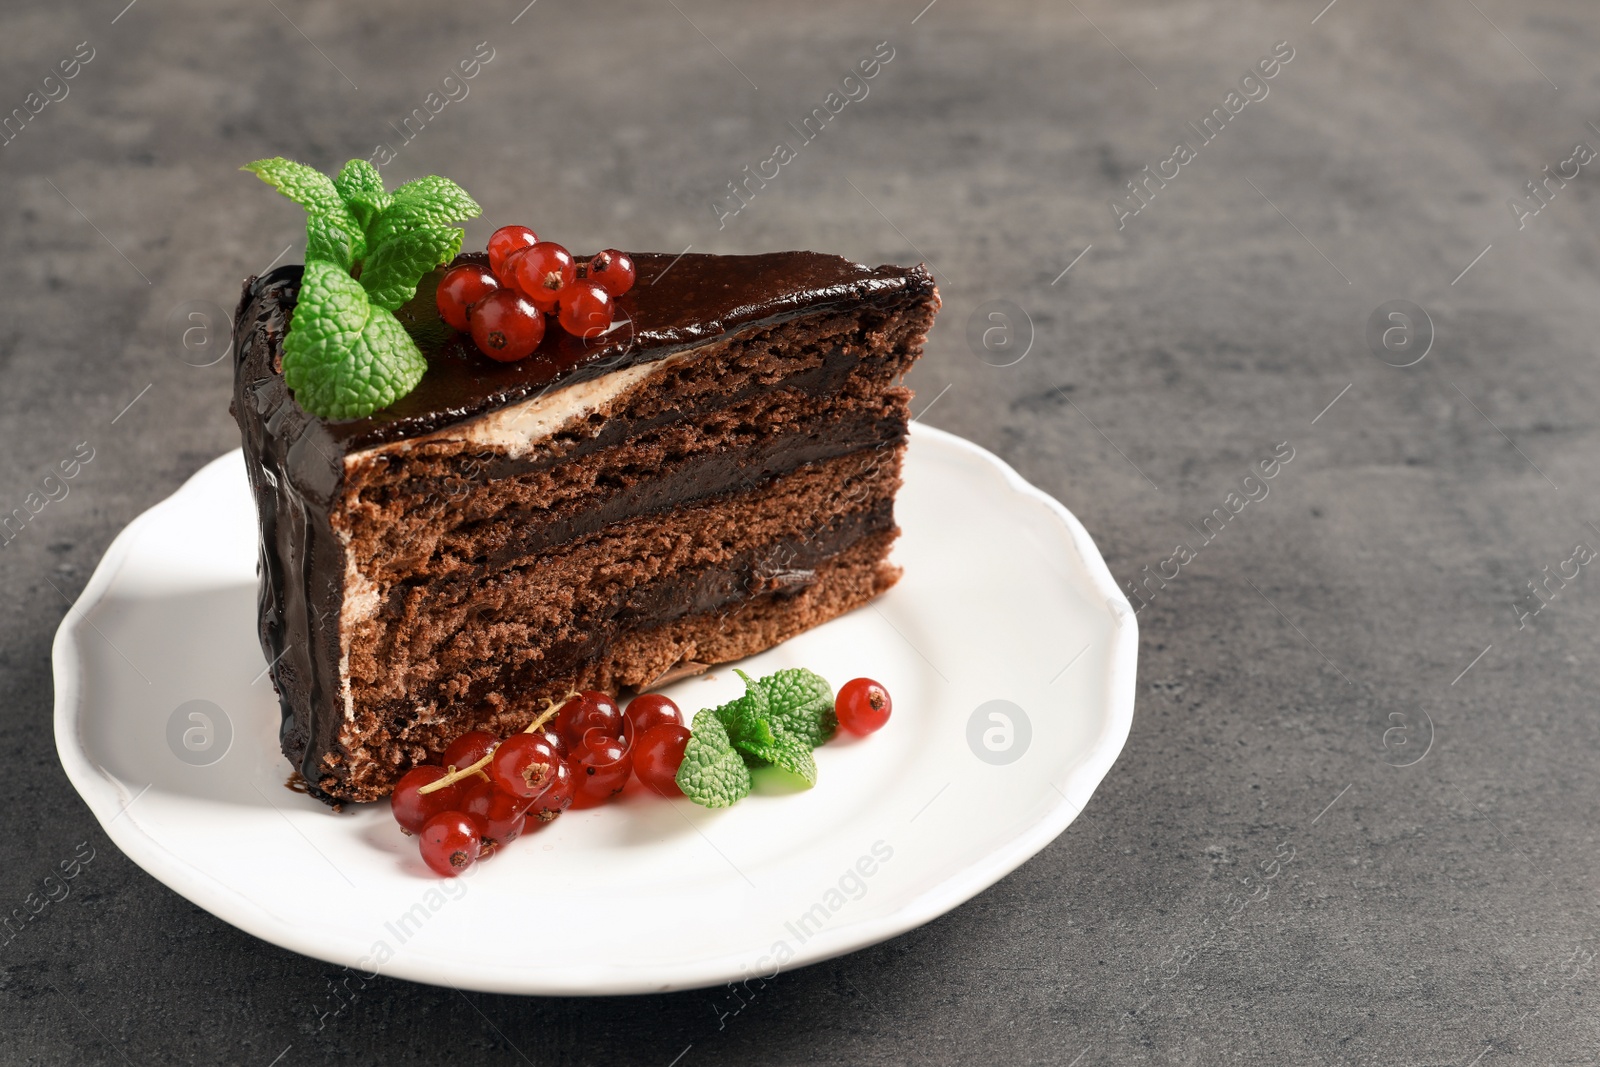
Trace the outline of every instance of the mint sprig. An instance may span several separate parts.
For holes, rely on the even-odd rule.
[[[385,189],[377,168],[366,159],[353,159],[347,162],[333,182],[336,191],[364,233],[376,215],[390,205],[391,199]]]
[[[779,671],[762,679],[760,685],[767,691],[772,720],[784,731],[815,747],[830,739],[836,732],[838,724],[835,711],[834,694],[828,682],[812,671],[802,668],[793,668]]]
[[[726,730],[735,748],[746,751],[754,747],[766,747],[775,743],[775,735],[770,720],[770,704],[767,693],[758,683],[754,683],[741,671],[736,671],[745,682],[747,691],[739,697],[712,710]]]
[[[734,747],[756,764],[774,764],[814,785],[816,781],[816,768],[811,753],[813,745],[809,738],[791,731],[786,724],[790,708],[774,702],[774,689],[764,680],[760,682],[753,680],[741,670],[735,671],[746,684],[746,694],[715,710],[727,730]]]
[[[284,344],[283,368],[286,382],[303,408],[320,418],[356,419],[395,402],[416,387],[427,368],[426,359],[394,312],[415,296],[421,277],[456,256],[465,234],[454,223],[479,215],[482,209],[455,183],[437,176],[424,177],[387,192],[376,168],[367,160],[350,160],[332,180],[315,169],[280,157],[253,162],[244,167],[307,210],[306,269]]]
[[[370,301],[360,282],[331,262],[312,261],[306,265],[296,309],[284,342],[283,366],[285,381],[302,407],[316,414],[334,418],[356,417],[387,406],[404,395],[420,380],[427,366],[425,358],[392,312]]]
[[[701,710],[694,718],[682,762],[676,776],[677,785],[695,802],[710,808],[730,806],[748,794],[751,786],[749,770],[743,760],[733,747],[726,730],[714,710]]]
[[[721,777],[708,777],[705,769],[713,757],[733,778],[729,756],[747,766],[776,765],[814,786],[818,777],[812,749],[833,735],[837,726],[831,687],[820,676],[803,668],[793,668],[754,681],[742,671],[736,671],[746,684],[745,694],[719,707],[699,712],[694,718],[691,735],[676,781],[687,797],[707,807],[725,807],[749,792],[748,781],[741,790],[728,790]]]

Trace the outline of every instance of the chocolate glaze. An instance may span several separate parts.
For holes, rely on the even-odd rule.
[[[926,268],[868,267],[813,252],[786,252],[751,256],[635,254],[637,285],[618,301],[618,328],[588,344],[552,328],[533,358],[513,364],[493,363],[438,320],[432,296],[440,271],[424,279],[417,298],[397,313],[418,339],[430,366],[416,390],[388,408],[358,420],[323,420],[296,404],[281,377],[282,340],[295,304],[302,267],[289,265],[246,281],[234,322],[235,390],[230,408],[238,421],[260,525],[259,635],[281,703],[283,751],[305,776],[310,793],[331,802],[323,757],[334,751],[343,711],[338,623],[343,601],[345,554],[329,519],[342,496],[345,455],[377,444],[426,434],[534,396],[742,331],[762,329],[800,315],[872,305],[888,310],[938,300]]]
[[[803,313],[846,309],[867,301],[899,302],[915,292],[933,290],[925,268],[867,267],[836,257],[806,251],[743,256],[634,254],[637,277],[634,287],[616,301],[615,326],[605,337],[587,342],[552,327],[532,357],[515,363],[498,363],[480,355],[470,339],[440,323],[432,295],[442,270],[428,276],[400,317],[423,338],[430,368],[417,388],[394,404],[366,418],[325,423],[330,436],[351,450],[426,433],[551,389],[590,379],[617,368],[655,360],[749,326],[773,324]],[[460,255],[455,262],[488,262],[484,253]]]

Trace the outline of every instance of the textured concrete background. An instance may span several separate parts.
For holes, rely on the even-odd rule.
[[[18,909],[80,841],[98,858],[0,953],[0,1061],[26,1063],[574,1063],[948,1063],[1571,1064],[1597,1061],[1596,646],[1600,582],[1585,566],[1534,618],[1528,584],[1599,544],[1594,167],[1588,165],[1521,228],[1507,200],[1600,136],[1600,18],[1582,0],[1467,0],[1008,4],[962,0],[760,6],[704,0],[582,6],[553,0],[382,5],[97,0],[84,5],[8,2],[0,19],[0,110],[15,107],[84,40],[94,57],[0,154],[0,247],[8,274],[0,317],[0,511],[11,511],[82,441],[95,459],[2,550],[0,630],[0,912]],[[784,976],[720,1030],[712,991],[605,1002],[466,995],[382,979],[318,1029],[332,969],[241,934],[155,883],[111,846],[61,774],[51,735],[51,635],[114,533],[238,439],[226,411],[228,369],[186,366],[166,319],[185,300],[232,306],[241,277],[296,254],[301,213],[235,168],[279,152],[328,168],[372,150],[482,40],[495,50],[465,99],[449,104],[384,170],[391,180],[444,171],[472,191],[493,221],[526,220],[575,246],[734,252],[809,246],[872,262],[930,259],[947,303],[916,381],[933,422],[990,447],[1083,518],[1121,581],[1152,573],[1281,441],[1295,459],[1143,609],[1138,713],[1126,750],[1083,817],[1040,856],[962,909],[888,944]],[[884,40],[895,53],[869,91],[719,231],[712,202]],[[1281,40],[1294,59],[1119,230],[1108,203],[1143,165],[1155,166]],[[965,342],[966,321],[984,301],[1004,299],[1031,316],[1033,348],[1014,366],[989,366]],[[1421,363],[1368,346],[1368,317],[1391,299],[1422,305],[1436,334]]]

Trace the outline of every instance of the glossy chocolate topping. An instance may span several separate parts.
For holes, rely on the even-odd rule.
[[[867,267],[833,256],[805,251],[743,256],[634,254],[637,278],[634,288],[617,300],[613,330],[586,343],[551,324],[534,356],[516,363],[497,363],[480,354],[469,338],[440,322],[432,295],[442,270],[429,275],[400,315],[423,347],[430,368],[414,392],[367,418],[325,423],[330,436],[349,450],[423,434],[526,398],[543,390],[590,379],[620,367],[655,360],[746,326],[772,323],[802,313],[930,291],[933,283],[924,268]],[[456,262],[487,262],[483,253],[458,256]]]

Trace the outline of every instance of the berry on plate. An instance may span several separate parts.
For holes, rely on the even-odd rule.
[[[419,793],[420,789],[446,776],[446,768],[434,765],[425,765],[414,768],[401,778],[391,794],[391,809],[396,820],[403,829],[414,834],[420,831],[425,823],[434,816],[459,806],[461,790],[459,784],[450,784],[429,793]]]
[[[552,782],[555,766],[562,761],[554,746],[540,733],[520,733],[504,741],[495,752],[488,768],[489,777],[497,787],[508,794],[530,800],[540,795]]]
[[[423,860],[431,869],[442,876],[453,877],[468,869],[480,856],[485,830],[481,820],[465,812],[452,810],[435,815],[422,827],[419,846]]]
[[[628,730],[633,738],[640,738],[651,728],[666,724],[684,725],[683,715],[675,702],[661,694],[642,694],[629,702],[625,713]]]
[[[599,728],[589,730],[572,754],[572,769],[577,782],[574,793],[574,805],[578,807],[591,807],[604,802],[620,792],[625,787],[632,770],[631,745],[626,739],[607,735]]]
[[[682,763],[686,746],[691,734],[689,729],[677,723],[664,723],[643,732],[635,746],[632,768],[642,784],[661,795],[671,797],[682,796],[683,792],[676,782],[676,776]]]
[[[569,763],[562,761],[557,765],[550,785],[533,803],[526,816],[526,830],[531,831],[537,829],[550,822],[572,805],[577,781]]]
[[[569,753],[578,748],[590,730],[597,729],[605,736],[618,737],[622,734],[624,717],[621,708],[615,700],[607,694],[597,691],[584,691],[575,695],[560,708],[553,725],[566,744]]]
[[[480,779],[469,787],[462,801],[462,810],[482,820],[485,828],[484,838],[498,846],[507,844],[523,832],[524,818],[534,801],[529,798],[513,795],[502,790],[492,782],[485,782]]]
[[[440,761],[441,765],[448,769],[460,769],[473,766],[495,750],[501,740],[495,735],[483,730],[473,730],[461,735],[447,747]]]
[[[835,703],[835,710],[840,724],[846,731],[859,736],[870,734],[884,726],[890,717],[892,705],[888,692],[880,683],[868,678],[858,678],[845,683],[839,690]]]

